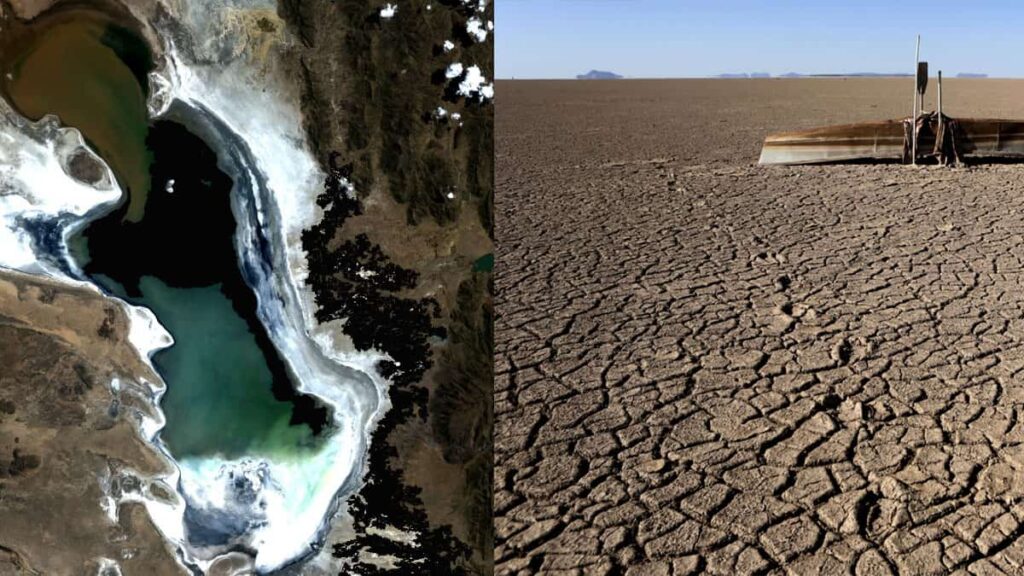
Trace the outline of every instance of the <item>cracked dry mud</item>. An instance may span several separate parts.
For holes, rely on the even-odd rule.
[[[768,131],[900,115],[911,85],[905,80],[798,80],[794,81],[502,82],[497,113],[497,273],[495,517],[497,574],[607,574],[998,574],[1024,571],[1024,165],[998,163],[954,170],[884,165],[761,167],[755,165],[761,139]],[[962,81],[946,85],[952,115],[1023,117],[1022,82]]]

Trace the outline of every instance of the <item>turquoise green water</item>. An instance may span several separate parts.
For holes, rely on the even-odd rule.
[[[161,401],[168,423],[162,435],[173,453],[194,454],[206,452],[211,444],[210,431],[217,435],[217,448],[227,457],[258,454],[278,457],[299,455],[302,447],[315,448],[309,427],[288,426],[291,413],[289,404],[278,401],[269,393],[256,394],[255,390],[270,390],[272,378],[253,335],[217,285],[203,288],[173,288],[151,275],[140,280],[141,301],[153,311],[176,340],[175,346],[158,353],[153,360],[170,385]]]

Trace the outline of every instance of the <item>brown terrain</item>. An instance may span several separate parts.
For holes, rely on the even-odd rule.
[[[497,245],[495,513],[497,574],[624,574],[1004,574],[1024,571],[1024,372],[1024,179],[1024,166],[994,162],[958,169],[879,164],[788,167],[755,165],[766,133],[830,124],[908,116],[913,83],[908,79],[808,79],[573,82],[499,81],[496,131]],[[944,86],[944,111],[953,116],[1024,118],[1024,81],[950,80]]]
[[[140,504],[122,504],[115,524],[100,506],[105,498],[104,483],[114,495],[138,492],[153,497],[173,492],[167,485],[146,480],[145,476],[168,472],[165,462],[152,446],[139,439],[137,430],[139,414],[153,415],[135,379],[152,376],[126,338],[128,323],[123,311],[111,300],[92,292],[6,271],[0,275],[0,518],[0,575],[100,574],[101,558],[118,562],[124,574],[172,575],[184,573]],[[109,384],[114,376],[121,380],[120,390],[113,390]]]

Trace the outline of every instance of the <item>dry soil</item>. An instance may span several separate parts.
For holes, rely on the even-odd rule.
[[[149,391],[139,380],[155,378],[127,340],[128,320],[121,308],[98,293],[4,270],[0,274],[0,575],[54,575],[103,574],[102,559],[117,561],[124,574],[175,575],[184,573],[140,504],[119,505],[116,523],[102,507],[107,495],[159,497],[172,491],[169,486],[146,476],[170,473],[169,466],[153,446],[140,439],[137,430],[141,417],[156,417],[146,398]],[[115,390],[110,383],[115,376],[121,383]]]
[[[992,163],[961,169],[883,165],[764,167],[756,165],[761,141],[767,132],[907,115],[913,88],[910,79],[805,79],[570,82],[500,81],[496,113],[497,269],[495,518],[497,573],[675,574],[708,573],[1000,574],[1024,571],[1024,290],[1024,165]],[[954,116],[1024,118],[1024,81],[950,80],[944,84],[944,111]]]

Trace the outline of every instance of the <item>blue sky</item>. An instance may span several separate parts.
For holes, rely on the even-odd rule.
[[[1012,1],[875,0],[851,1],[655,0],[495,0],[496,78],[568,78],[592,69],[610,70],[629,77],[701,77],[733,72],[806,73],[877,72],[912,72],[915,34],[922,34],[921,59],[928,61],[932,74],[939,69],[951,76],[961,72],[979,72],[995,76],[1024,77],[1024,2]]]

